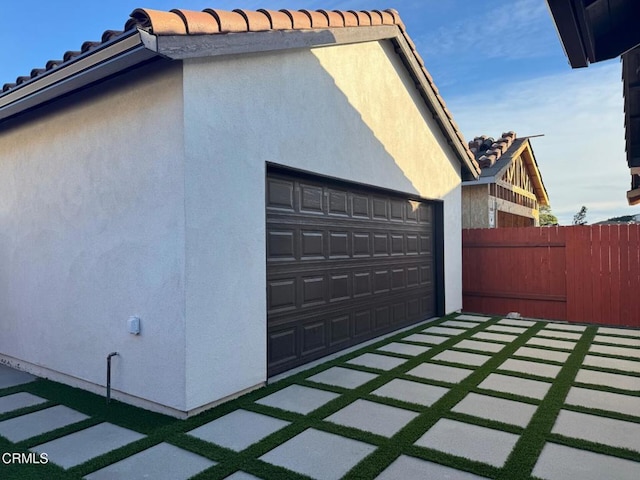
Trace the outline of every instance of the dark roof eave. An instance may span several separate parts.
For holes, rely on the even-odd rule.
[[[0,94],[0,122],[49,101],[139,64],[157,56],[154,45],[155,38],[143,31],[133,30],[124,33],[111,41],[104,44],[81,55],[75,56],[52,69],[8,90]]]
[[[580,29],[579,22],[574,11],[571,0],[547,0],[547,5],[555,25],[558,36],[561,44],[572,68],[588,67],[589,61],[586,51],[586,47]]]

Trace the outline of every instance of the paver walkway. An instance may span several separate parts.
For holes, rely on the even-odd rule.
[[[47,453],[49,464],[29,467],[11,466],[15,478],[186,480],[190,477],[241,480],[261,478],[322,479],[358,478],[397,479],[441,478],[458,479],[630,479],[640,479],[640,331],[633,330],[461,314],[449,316],[404,331],[293,376],[186,421],[168,419],[158,428],[126,419],[111,422],[80,403],[46,397],[34,376],[0,365],[0,452]]]

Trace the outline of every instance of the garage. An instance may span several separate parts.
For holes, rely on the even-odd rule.
[[[274,375],[388,332],[438,315],[444,302],[442,291],[442,241],[437,232],[442,230],[441,203],[375,188],[278,168],[270,168],[267,174],[266,187],[267,301],[268,376]]]

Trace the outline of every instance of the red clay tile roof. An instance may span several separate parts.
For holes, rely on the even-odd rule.
[[[410,48],[412,53],[448,120],[467,157],[466,163],[476,176],[481,170],[472,151],[467,147],[466,142],[426,68],[397,11],[393,9],[364,11],[291,10],[285,9],[277,11],[261,9],[256,11],[241,9],[226,11],[211,8],[200,11],[177,9],[167,11],[139,8],[132,12],[122,31],[108,30],[104,32],[100,41],[84,43],[79,51],[67,51],[63,56],[63,60],[50,60],[43,69],[33,69],[29,76],[19,77],[15,83],[4,84],[0,96],[15,89],[24,83],[45,74],[61,65],[73,62],[77,58],[123,36],[130,34],[138,28],[156,36],[177,35],[213,35],[276,30],[292,30],[355,27],[367,27],[383,25],[396,25]]]
[[[516,133],[512,131],[504,133],[497,141],[492,137],[485,135],[480,136],[469,142],[468,145],[471,152],[475,157],[478,163],[480,168],[487,168],[493,166],[496,162],[511,146],[516,138]]]

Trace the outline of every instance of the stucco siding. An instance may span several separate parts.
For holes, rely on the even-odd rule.
[[[446,302],[447,313],[461,308],[461,220],[460,165],[390,44],[382,42],[273,53],[191,60],[184,62],[185,121],[186,265],[186,349],[187,407],[191,409],[264,382],[266,377],[265,164],[269,162],[355,182],[368,184],[444,201]]]
[[[120,354],[113,358],[112,395],[118,399],[121,394],[184,410],[184,216],[182,72],[177,64],[167,70],[149,66],[102,84],[0,127],[0,355],[3,361],[104,394],[107,354],[115,350]],[[127,333],[127,319],[134,314],[142,318],[142,335],[136,336]]]

